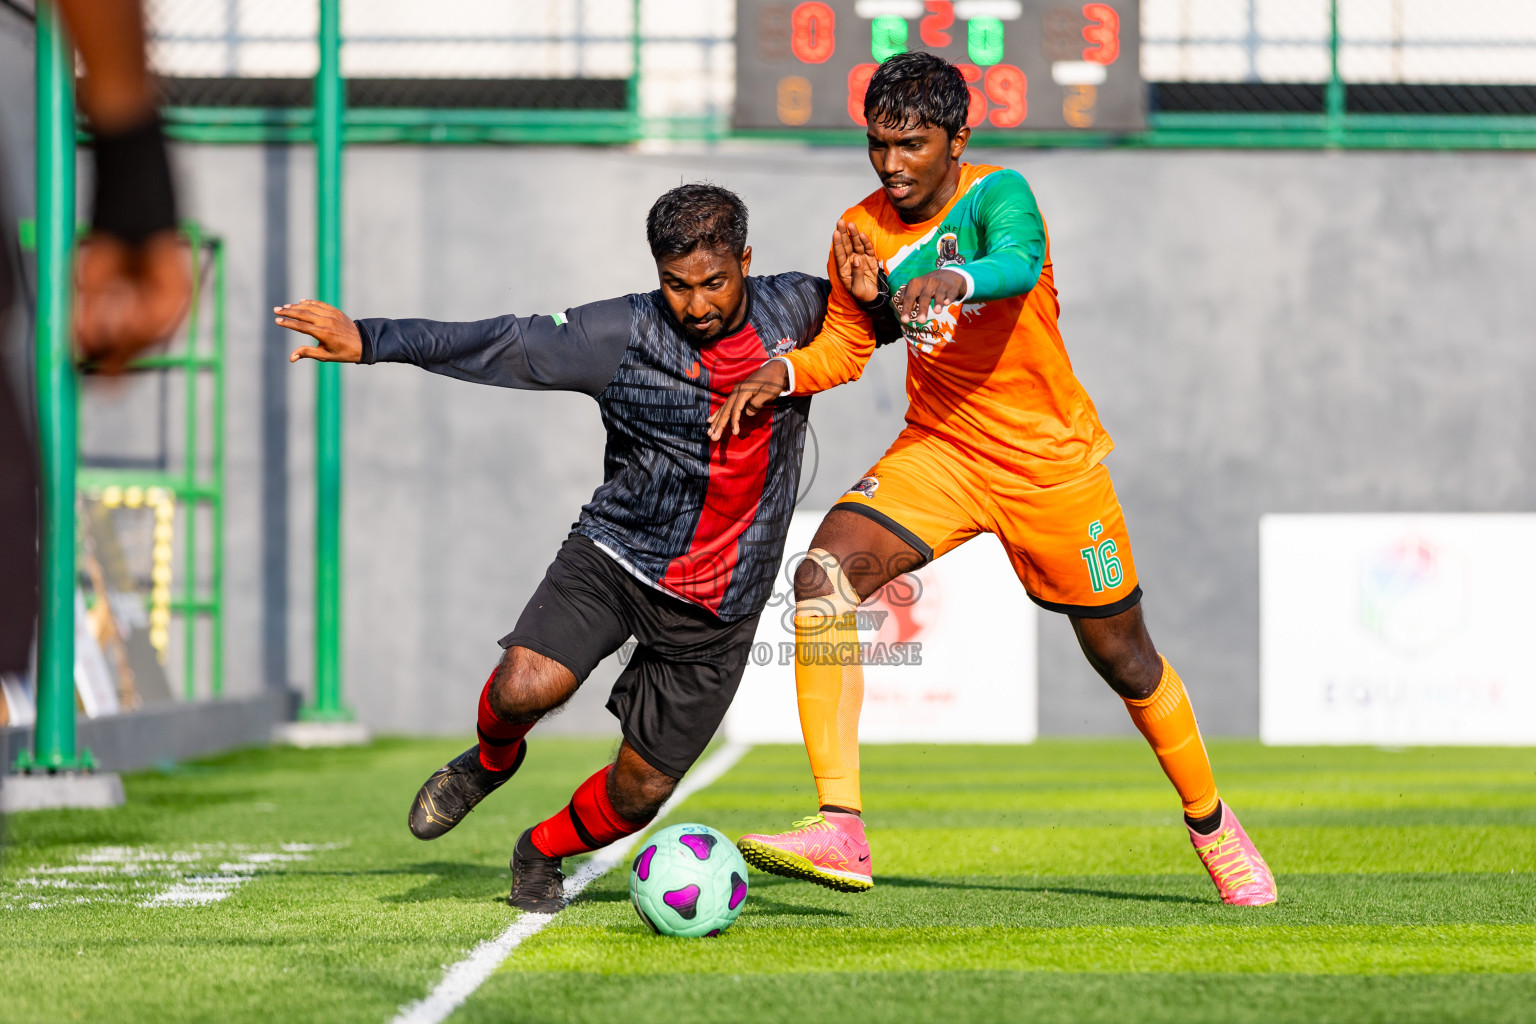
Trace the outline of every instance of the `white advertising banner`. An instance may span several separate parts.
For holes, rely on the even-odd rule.
[[[860,742],[1032,742],[1037,735],[1037,613],[1013,572],[997,538],[983,534],[913,574],[898,578],[859,608],[860,640],[865,646],[865,697],[860,724]],[[756,743],[801,743],[794,677],[793,574],[825,512],[798,511],[792,523],[781,573],[759,624],[753,656],[724,726],[732,741]]]
[[[1261,738],[1270,744],[1536,744],[1536,673],[1528,653],[1533,604],[1531,582],[1536,579],[1536,514],[1270,515],[1261,519]]]

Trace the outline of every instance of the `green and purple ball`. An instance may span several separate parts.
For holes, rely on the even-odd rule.
[[[654,932],[670,936],[711,937],[719,935],[735,921],[747,896],[747,867],[738,850],[722,833],[701,824],[683,824],[666,828],[646,838],[632,863],[629,879],[632,902],[639,916]]]

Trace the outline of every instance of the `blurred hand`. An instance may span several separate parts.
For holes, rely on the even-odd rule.
[[[297,347],[290,355],[290,363],[306,358],[327,362],[360,362],[362,353],[361,335],[352,319],[336,308],[318,300],[303,300],[274,308],[278,325],[314,338],[318,345]]]
[[[174,232],[165,230],[135,248],[110,235],[93,234],[81,245],[78,258],[74,322],[77,357],[102,373],[117,374],[143,349],[165,341],[184,319],[191,298],[191,254],[186,243]]]
[[[900,317],[904,320],[918,322],[932,319],[934,309],[941,310],[962,299],[967,288],[967,280],[961,275],[950,270],[940,269],[910,280],[898,293],[896,303]]]
[[[878,277],[881,263],[875,255],[874,243],[855,226],[840,219],[833,236],[833,251],[840,281],[859,302],[866,304],[873,303],[879,295]]]
[[[712,441],[719,441],[729,426],[732,436],[740,436],[741,420],[755,415],[765,406],[782,395],[789,383],[788,368],[781,360],[773,358],[736,386],[728,398],[710,419],[709,436]]]

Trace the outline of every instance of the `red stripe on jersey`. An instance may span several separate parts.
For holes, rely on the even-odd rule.
[[[739,558],[738,538],[754,521],[769,474],[772,407],[742,422],[742,434],[738,438],[727,432],[710,450],[708,482],[703,509],[687,552],[672,561],[659,582],[663,587],[713,611],[719,611]],[[736,384],[760,367],[766,359],[764,347],[754,327],[749,322],[741,331],[704,349],[698,357],[708,375],[711,415],[719,409]]]

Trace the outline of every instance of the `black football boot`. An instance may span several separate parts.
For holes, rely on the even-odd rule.
[[[408,824],[413,835],[422,840],[435,839],[452,829],[483,799],[502,785],[516,773],[526,756],[527,742],[522,740],[513,767],[501,772],[486,769],[480,762],[478,744],[456,757],[431,775],[418,792],[409,811]]]
[[[562,858],[547,856],[540,852],[531,840],[532,827],[522,833],[514,847],[514,854],[510,862],[512,877],[511,891],[508,900],[509,905],[529,913],[554,914],[565,908],[566,902],[563,893]]]

